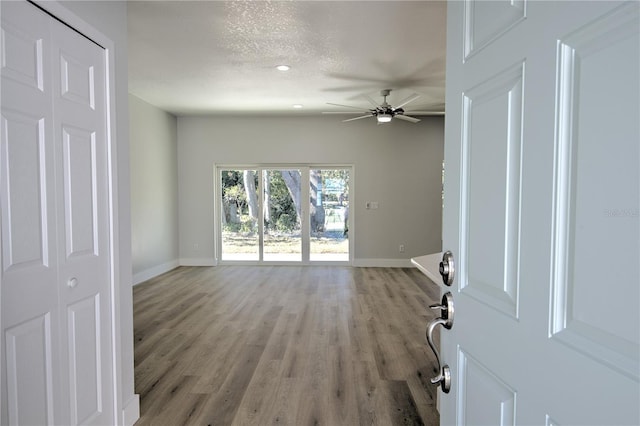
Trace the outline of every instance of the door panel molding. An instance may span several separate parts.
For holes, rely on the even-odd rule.
[[[516,406],[517,394],[515,390],[488,368],[460,347],[458,353],[458,385],[459,389],[457,394],[458,400],[458,424],[463,425],[468,424],[467,415],[473,420],[473,424],[498,425],[503,426],[516,425]],[[474,404],[468,404],[467,395],[474,394]]]
[[[61,97],[73,102],[77,103],[82,106],[86,106],[95,110],[95,87],[94,66],[84,63],[70,54],[62,51],[60,55],[61,73]]]
[[[462,137],[462,171],[463,197],[461,205],[461,225],[463,238],[460,242],[461,265],[460,290],[515,319],[518,319],[520,206],[523,97],[525,63],[519,63],[504,70],[464,93],[463,98]],[[469,258],[470,251],[486,254],[481,257]],[[483,218],[482,222],[477,221],[478,216]]]
[[[93,419],[100,415],[103,409],[102,383],[104,379],[102,369],[101,332],[102,326],[100,312],[101,306],[100,295],[96,294],[69,305],[67,309],[69,345],[69,372],[70,382],[71,416],[72,424],[90,424]]]
[[[81,129],[63,125],[64,188],[65,198],[64,208],[65,220],[66,254],[68,258],[90,255],[99,256],[99,244],[98,237],[100,233],[98,227],[99,220],[98,213],[98,200],[99,196],[97,184],[96,135],[95,131],[88,129]]]
[[[46,194],[46,142],[44,118],[15,111],[3,110],[1,118],[2,122],[2,143],[4,150],[2,197],[3,213],[2,227],[3,233],[3,264],[4,271],[17,267],[31,267],[37,265],[48,266],[48,220],[49,213]]]
[[[7,362],[8,413],[10,424],[54,424],[54,402],[53,373],[52,368],[53,364],[51,314],[47,313],[5,330]]]
[[[3,22],[2,31],[2,38],[4,45],[4,53],[2,63],[2,75],[15,81],[43,92],[45,91],[44,80],[44,63],[43,50],[44,39],[39,35],[30,33],[19,27],[7,22]],[[33,54],[28,56],[22,55],[21,52],[31,51]]]
[[[638,236],[639,177],[637,167],[638,150],[637,135],[637,120],[624,121],[624,117],[638,117],[640,113],[637,100],[638,81],[620,80],[617,70],[624,68],[637,76],[640,72],[637,59],[639,29],[638,9],[629,4],[599,18],[560,40],[557,49],[557,72],[554,204],[554,229],[550,332],[551,337],[612,368],[638,380],[639,337],[633,327],[640,322],[640,315],[633,305],[640,297],[637,284],[640,280],[637,264],[640,255]],[[625,321],[598,321],[589,314],[601,308],[602,298],[583,286],[587,276],[606,285],[614,282],[616,312],[624,312]],[[609,104],[600,86],[602,81],[610,81],[605,90],[616,94]],[[588,103],[590,98],[597,95],[606,103],[606,108]],[[619,174],[620,170],[635,171],[636,179],[629,179]],[[601,257],[607,249],[613,249],[609,262],[602,262]],[[617,135],[608,137],[603,144],[603,135]]]
[[[465,61],[500,37],[526,18],[526,0],[513,0],[509,2],[478,2],[465,0],[464,5],[464,59]]]

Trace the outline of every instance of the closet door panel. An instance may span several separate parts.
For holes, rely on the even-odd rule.
[[[112,340],[111,273],[108,154],[105,49],[57,22],[52,22],[52,33],[54,130],[58,170],[57,181],[62,192],[57,205],[57,225],[59,230],[58,249],[60,256],[59,288],[61,305],[66,312],[67,322],[61,331],[67,344],[63,349],[63,359],[68,359],[68,375],[64,380],[70,396],[70,424],[113,424],[113,390]]]
[[[52,349],[50,314],[45,314],[8,329],[5,333],[6,341],[7,367],[8,412],[9,424],[39,425],[54,424],[54,413],[53,409],[54,391],[52,377],[53,354]]]
[[[70,390],[69,394],[71,399],[71,424],[89,424],[95,419],[99,417],[103,409],[103,398],[101,385],[104,380],[101,365],[102,361],[100,331],[100,296],[96,295],[74,303],[68,307],[69,351]]]
[[[46,153],[45,117],[4,109],[1,118],[2,124],[3,166],[4,176],[2,188],[3,210],[3,261],[5,270],[11,270],[34,267],[45,267],[49,266],[48,228],[47,189],[46,174],[47,170]]]
[[[0,128],[0,217],[2,231],[1,288],[1,358],[2,396],[0,414],[0,424],[53,424],[57,416],[56,405],[60,400],[59,384],[60,340],[59,327],[61,312],[58,306],[55,200],[55,184],[51,97],[51,81],[45,77],[51,73],[48,17],[26,2],[1,2],[2,16],[0,36],[1,77]]]

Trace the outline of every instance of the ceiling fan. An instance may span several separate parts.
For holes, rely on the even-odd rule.
[[[343,122],[347,122],[372,117],[376,117],[378,123],[385,123],[390,122],[394,117],[406,121],[417,123],[420,119],[404,114],[421,115],[441,115],[441,112],[427,111],[405,111],[402,107],[419,98],[419,94],[415,93],[404,99],[395,107],[387,103],[387,99],[392,89],[384,89],[379,93],[383,98],[383,102],[379,104],[367,94],[361,95],[366,99],[375,107],[368,109],[346,105],[331,103],[326,104],[342,107],[355,109],[360,112],[341,111],[323,112],[323,114],[357,114],[364,113],[364,115],[353,118],[342,120]]]

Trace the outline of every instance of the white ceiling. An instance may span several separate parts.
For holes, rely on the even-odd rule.
[[[366,94],[381,102],[380,89],[394,89],[387,101],[394,106],[413,93],[421,94],[420,98],[406,106],[405,110],[443,111],[444,101],[446,3],[438,1],[132,1],[128,5],[129,92],[136,96],[175,115],[264,113],[318,114],[322,111],[348,110],[329,106],[327,102],[371,108],[371,104],[361,95]],[[282,72],[275,69],[278,64],[291,65],[291,71]],[[303,104],[303,109],[293,109],[292,104]]]

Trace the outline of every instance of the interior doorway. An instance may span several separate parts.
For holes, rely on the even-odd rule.
[[[229,166],[221,165],[216,167],[217,204],[218,258],[221,263],[257,263],[270,262],[299,264],[312,262],[345,263],[351,262],[353,238],[353,228],[349,214],[351,187],[352,166],[320,165],[288,166]]]

